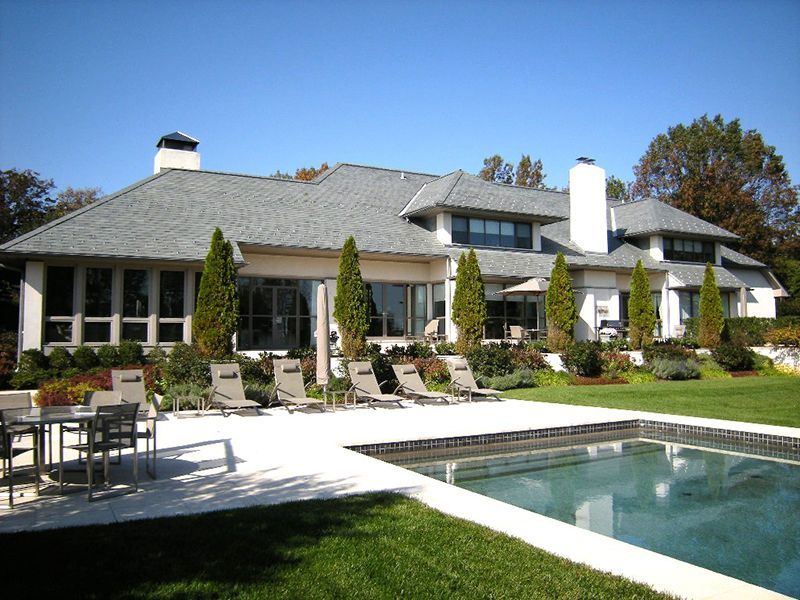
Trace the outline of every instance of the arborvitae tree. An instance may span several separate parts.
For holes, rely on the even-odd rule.
[[[366,347],[366,336],[369,326],[369,319],[368,300],[360,269],[358,252],[354,237],[350,236],[345,242],[340,257],[336,294],[334,300],[334,317],[338,323],[342,342],[342,351],[345,358],[350,359],[356,359],[364,355]]]
[[[656,322],[655,312],[651,298],[649,280],[645,272],[642,261],[640,259],[634,268],[631,281],[630,296],[628,304],[629,326],[629,336],[632,349],[639,349],[651,343]]]
[[[236,282],[237,276],[233,258],[233,249],[231,243],[225,240],[220,229],[216,228],[212,236],[210,248],[205,261],[197,302],[197,306],[192,322],[192,331],[194,340],[201,354],[213,358],[220,358],[231,354],[233,337],[236,331],[239,317],[239,306]]]
[[[458,338],[456,342],[456,351],[463,355],[479,346],[483,337],[483,331],[487,315],[485,288],[474,249],[470,249],[469,253],[462,253],[459,257],[452,311],[452,319],[458,330]]]
[[[707,263],[703,283],[700,292],[700,318],[698,332],[698,341],[701,346],[709,348],[714,348],[718,346],[721,340],[721,334],[725,325],[721,296],[716,283],[714,271],[711,263]]]
[[[578,318],[578,314],[575,303],[574,291],[564,255],[559,252],[552,270],[546,297],[546,312],[548,332],[548,346],[551,351],[560,352],[564,350],[573,339],[573,328]]]

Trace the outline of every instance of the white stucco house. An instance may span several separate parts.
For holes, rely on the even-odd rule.
[[[663,337],[674,335],[686,317],[695,316],[706,261],[713,262],[726,311],[731,316],[775,316],[775,297],[786,293],[765,265],[731,249],[738,236],[656,200],[623,203],[605,197],[605,172],[588,160],[575,165],[569,172],[569,193],[489,183],[462,171],[439,175],[340,163],[310,182],[201,170],[197,140],[177,131],[159,139],[154,174],[95,203],[0,246],[0,263],[21,270],[20,349],[117,343],[123,339],[140,340],[146,347],[190,340],[196,292],[212,232],[217,225],[232,242],[238,267],[241,310],[237,347],[240,351],[282,350],[314,344],[316,286],[326,282],[332,311],[340,248],[351,233],[360,249],[362,273],[372,298],[371,338],[384,343],[421,335],[426,322],[435,316],[451,341],[457,336],[449,318],[458,258],[463,249],[475,247],[485,282],[489,314],[486,337],[502,339],[504,323],[544,329],[544,296],[502,296],[495,292],[533,277],[548,278],[558,251],[566,255],[580,308],[576,337],[594,340],[603,320],[625,320],[631,272],[639,258],[645,262]]]

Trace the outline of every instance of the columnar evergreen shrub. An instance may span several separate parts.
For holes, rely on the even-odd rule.
[[[333,316],[337,321],[342,341],[342,354],[347,359],[354,360],[364,355],[366,348],[366,336],[369,326],[369,311],[367,295],[360,269],[359,257],[355,239],[351,235],[345,242],[340,257]]]
[[[83,371],[87,371],[94,368],[99,365],[99,361],[95,351],[91,346],[81,345],[76,348],[73,354],[73,360],[75,367],[80,369]]]
[[[479,347],[483,338],[483,331],[487,316],[485,289],[475,250],[471,248],[468,253],[463,253],[459,256],[452,310],[452,319],[458,330],[458,337],[456,343],[456,352],[465,355]]]
[[[700,291],[700,319],[698,331],[698,342],[702,347],[714,348],[719,345],[724,324],[723,308],[720,293],[716,283],[713,266],[707,262],[703,284]]]
[[[566,261],[563,254],[559,252],[552,270],[549,285],[546,296],[546,314],[548,330],[548,336],[547,343],[550,350],[554,352],[561,352],[573,341],[573,328],[578,318],[571,278],[567,269]]]
[[[233,336],[236,332],[239,315],[239,305],[236,284],[237,277],[233,257],[233,249],[230,241],[225,240],[220,229],[216,228],[212,236],[210,247],[205,262],[197,300],[197,306],[192,322],[192,335],[199,351],[204,357],[219,358],[229,355],[232,351]]]
[[[629,336],[632,349],[639,349],[652,342],[656,319],[655,313],[651,297],[649,281],[644,269],[642,261],[639,260],[634,268],[631,281],[630,296],[628,304],[629,326]]]

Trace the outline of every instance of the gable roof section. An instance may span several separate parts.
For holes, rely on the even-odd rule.
[[[733,267],[766,268],[765,264],[725,246],[721,246],[721,251],[722,265],[724,266]]]
[[[421,216],[444,209],[478,211],[485,213],[493,213],[532,217],[543,223],[550,223],[566,219],[568,215],[568,207],[564,200],[565,194],[558,192],[487,182],[478,177],[459,170],[426,184],[400,213],[400,216]]]
[[[705,272],[705,265],[701,264],[675,264],[673,263],[669,265],[670,282],[669,288],[674,289],[688,288],[695,289],[699,289],[703,283]],[[713,266],[717,286],[721,289],[735,289],[746,287],[747,285],[723,267]]]
[[[637,237],[655,233],[672,233],[680,235],[723,241],[739,240],[739,236],[669,205],[654,199],[643,200],[621,204],[614,207],[614,213],[617,229],[614,234],[625,237]]]

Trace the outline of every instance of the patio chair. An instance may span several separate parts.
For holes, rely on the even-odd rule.
[[[28,409],[32,407],[32,402],[30,392],[17,392],[8,394],[0,394],[0,410],[15,409],[19,408]],[[21,439],[21,436],[35,433],[35,429],[25,425],[10,425],[8,429],[17,439]],[[5,455],[2,456],[2,476],[6,477],[6,462]]]
[[[439,318],[434,318],[427,323],[424,329],[424,335],[423,337],[426,342],[435,343],[441,340],[445,340],[445,335],[439,333]]]
[[[451,385],[460,397],[462,392],[467,392],[469,401],[472,401],[473,396],[485,398],[493,398],[499,401],[500,399],[497,395],[502,392],[489,388],[481,388],[478,384],[466,360],[461,360],[453,360],[448,362],[448,369],[451,379]]]
[[[275,388],[270,398],[271,403],[275,399],[291,413],[293,407],[311,406],[324,413],[324,400],[309,398],[306,393],[307,387],[304,383],[299,359],[275,359],[274,364]]]
[[[113,391],[121,392],[122,402],[131,403],[138,403],[140,407],[140,414],[148,414],[149,408],[147,400],[143,370],[139,369],[133,369],[129,370],[112,370],[111,373]]]
[[[13,508],[14,502],[14,470],[13,461],[15,457],[28,452],[34,452],[35,484],[35,490],[37,497],[39,493],[39,459],[40,455],[38,443],[39,437],[35,428],[12,424],[15,416],[28,413],[30,407],[16,407],[0,409],[0,455],[3,461],[3,477],[8,479],[8,486],[9,490],[8,503],[9,508]],[[31,435],[33,446],[14,447],[15,438],[23,435]]]
[[[364,361],[357,361],[348,363],[348,369],[352,385],[348,391],[352,392],[355,396],[356,400],[364,400],[371,403],[390,402],[394,402],[401,408],[402,397],[395,394],[386,394],[382,393],[380,385],[387,382],[378,383],[370,362]]]
[[[140,410],[138,421],[140,424],[143,420],[145,424],[144,430],[139,430],[137,425],[137,439],[144,439],[146,442],[146,452],[145,456],[146,462],[146,471],[152,479],[156,479],[157,439],[156,435],[157,431],[156,428],[159,417],[161,402],[163,397],[155,393],[153,400],[149,405],[148,411],[143,419]],[[150,447],[152,439],[152,471],[150,467],[150,456],[151,452]]]
[[[509,339],[513,341],[524,341],[529,339],[528,332],[523,327],[515,325],[511,325],[506,332],[506,339]]]
[[[394,391],[399,391],[405,394],[416,402],[422,404],[424,400],[439,401],[443,401],[449,404],[452,395],[441,392],[429,391],[422,380],[416,368],[413,364],[404,364],[400,365],[392,365],[393,370],[399,383],[398,388]]]
[[[245,392],[242,382],[239,365],[234,363],[226,364],[211,364],[212,386],[208,399],[208,405],[213,408],[219,408],[225,418],[231,413],[245,409],[253,409],[257,412],[262,407],[259,403],[245,398]]]
[[[71,449],[87,454],[86,467],[88,500],[91,501],[94,487],[94,456],[101,453],[103,462],[104,484],[105,489],[110,489],[110,467],[109,454],[116,449],[120,453],[126,449],[133,448],[132,462],[134,480],[133,491],[138,491],[138,467],[137,434],[136,420],[139,407],[137,403],[112,404],[97,405],[95,417],[87,429],[87,442],[69,446],[63,445],[63,432],[61,436],[59,468],[59,486],[63,489],[63,453],[65,448]]]

